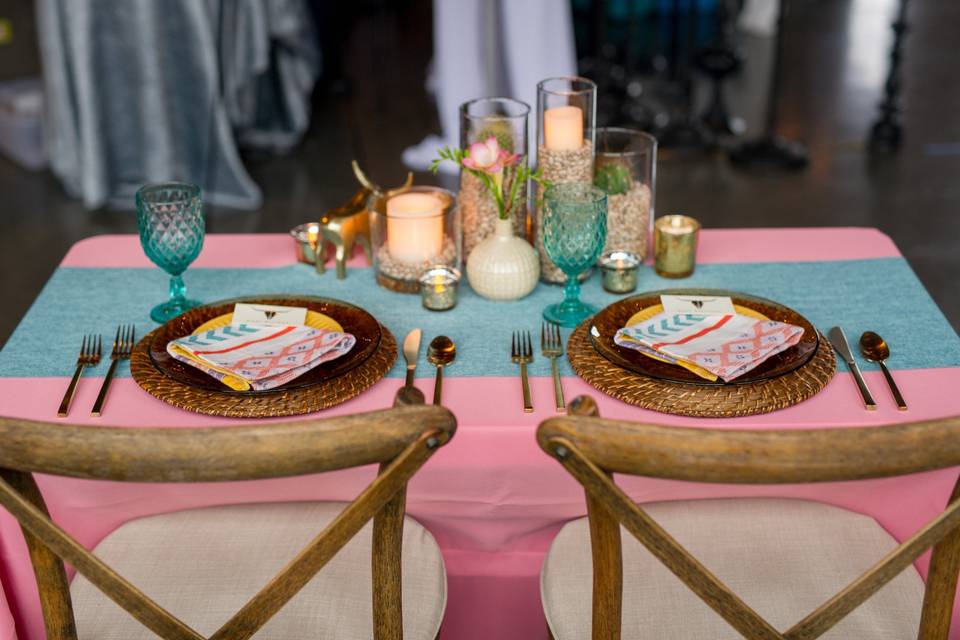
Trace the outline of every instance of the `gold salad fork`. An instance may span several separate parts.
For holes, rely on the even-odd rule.
[[[513,332],[511,351],[511,358],[513,362],[519,364],[522,385],[524,408],[524,412],[532,412],[533,408],[530,391],[527,369],[526,365],[533,361],[533,353],[531,336],[529,331]]]
[[[563,346],[560,333],[559,325],[552,323],[542,323],[541,328],[541,350],[543,355],[550,359],[554,386],[556,410],[561,413],[565,411],[565,405],[561,379],[559,374],[557,358],[563,355]]]
[[[69,412],[69,408],[73,398],[84,367],[87,366],[95,366],[100,362],[102,349],[102,341],[100,336],[91,334],[83,337],[81,348],[77,361],[77,366],[72,378],[68,386],[58,410],[58,417],[66,417]]]
[[[114,375],[117,364],[119,360],[130,358],[135,341],[134,342],[135,327],[132,325],[120,326],[118,328],[116,336],[114,340],[111,355],[111,364],[103,382],[91,414],[94,418],[101,416],[107,393]]]

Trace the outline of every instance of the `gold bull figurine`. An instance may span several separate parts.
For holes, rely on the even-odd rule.
[[[325,244],[330,243],[335,247],[335,255],[337,279],[346,279],[346,260],[353,255],[357,241],[363,247],[368,263],[372,265],[372,252],[369,215],[370,210],[381,207],[385,198],[407,190],[412,184],[414,174],[408,173],[405,183],[399,187],[385,191],[369,180],[354,159],[352,163],[353,171],[361,186],[346,203],[326,212],[319,222],[320,227],[315,251],[316,259],[315,265],[317,273],[324,273],[327,256]]]

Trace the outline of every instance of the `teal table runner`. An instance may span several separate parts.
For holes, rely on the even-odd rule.
[[[960,367],[960,339],[902,257],[846,261],[698,265],[695,275],[683,280],[662,279],[648,266],[642,267],[639,292],[674,287],[724,288],[768,298],[796,309],[823,331],[838,324],[854,342],[865,329],[879,332],[891,346],[892,355],[888,363],[894,369]],[[562,298],[561,287],[541,285],[527,298],[513,302],[493,302],[480,298],[463,283],[457,308],[446,312],[430,312],[422,308],[419,296],[394,293],[377,286],[369,268],[350,269],[346,280],[337,280],[332,271],[318,277],[310,266],[298,264],[279,268],[243,269],[194,268],[186,273],[189,297],[212,302],[233,297],[263,294],[306,294],[342,299],[367,309],[392,331],[399,342],[411,328],[422,327],[425,343],[438,334],[449,335],[458,345],[458,357],[447,373],[451,376],[515,376],[517,367],[508,360],[511,331],[529,329],[538,343],[542,308]],[[71,376],[83,333],[101,333],[106,343],[112,339],[118,324],[135,323],[139,337],[156,327],[147,313],[166,294],[167,276],[153,268],[60,268],[55,272],[0,354],[0,377]],[[584,284],[582,298],[601,307],[622,298],[602,291],[597,273]],[[532,375],[549,375],[549,362],[536,353]],[[418,375],[433,376],[433,372],[422,357]],[[389,375],[396,377],[404,375],[401,357]],[[103,375],[109,363],[106,358],[93,373]],[[116,373],[129,377],[129,368],[125,362]],[[563,372],[573,375],[565,361]]]

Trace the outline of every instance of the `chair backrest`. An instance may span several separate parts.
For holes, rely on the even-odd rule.
[[[48,640],[77,640],[64,560],[149,629],[166,640],[205,640],[201,635],[153,601],[63,531],[51,519],[32,474],[39,473],[80,478],[138,482],[217,482],[295,476],[378,463],[380,473],[334,520],[212,636],[209,640],[242,640],[252,636],[321,569],[369,520],[373,519],[373,627],[376,640],[401,640],[401,545],[407,482],[432,454],[455,434],[455,416],[440,406],[422,406],[422,395],[401,391],[394,409],[348,416],[283,423],[209,428],[158,428],[128,429],[79,426],[0,418],[0,503],[19,521],[28,546],[39,589]]]
[[[537,436],[540,447],[564,466],[585,487],[593,561],[593,640],[619,640],[622,605],[622,570],[620,525],[632,533],[647,549],[744,637],[761,640],[805,640],[819,637],[933,546],[918,638],[924,640],[948,638],[960,560],[960,481],[955,488],[944,511],[856,580],[788,630],[778,631],[729,589],[615,484],[612,473],[703,482],[746,484],[808,483],[889,477],[960,465],[960,417],[879,427],[795,430],[720,430],[663,426],[602,419],[592,398],[581,396],[570,404],[567,416],[549,419],[539,425]]]

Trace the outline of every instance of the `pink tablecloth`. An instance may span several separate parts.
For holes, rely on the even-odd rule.
[[[458,417],[460,428],[454,441],[435,456],[409,486],[408,511],[434,533],[443,551],[451,587],[442,637],[447,640],[513,639],[535,640],[547,637],[539,597],[538,573],[549,542],[566,520],[584,515],[583,491],[561,468],[538,449],[533,436],[536,423],[554,414],[549,402],[540,402],[534,414],[522,414],[513,403],[488,401],[492,398],[516,396],[516,378],[450,378],[445,382],[445,401]],[[41,477],[40,482],[54,518],[83,543],[92,546],[121,523],[143,515],[219,503],[288,500],[350,499],[374,472],[365,468],[315,477],[225,485],[135,485]],[[821,394],[800,405],[770,414],[734,420],[694,420],[641,411],[600,395],[576,377],[563,380],[568,398],[586,392],[598,397],[603,416],[707,427],[793,428],[882,424],[960,414],[960,397],[948,391],[960,388],[960,368],[899,370],[897,377],[912,409],[905,415],[886,402],[874,413],[863,412],[849,374],[842,370]],[[957,473],[949,470],[890,480],[809,486],[737,487],[623,478],[620,482],[638,502],[743,495],[798,497],[830,503],[874,516],[895,538],[904,539],[943,508]],[[710,230],[703,233],[700,262],[738,262],[848,260],[899,256],[896,246],[880,232],[867,229],[796,229],[788,230]],[[23,539],[13,519],[0,509],[0,640],[40,640],[44,635],[36,591]],[[228,421],[179,411],[139,391],[131,378],[116,379],[109,413],[100,424],[187,426],[224,424]],[[210,236],[196,267],[280,267],[291,262],[290,239],[280,236]],[[50,400],[63,392],[65,378],[0,378],[1,414],[50,420]],[[149,267],[134,236],[104,236],[80,242],[65,256],[64,267]],[[401,381],[390,378],[329,414],[357,412],[387,406]],[[91,381],[81,386],[76,402],[89,407],[98,385]],[[550,378],[532,380],[535,398],[552,398]],[[880,374],[867,372],[868,381],[880,395],[886,392]],[[926,556],[917,566],[925,575]],[[90,421],[78,411],[76,421]],[[417,382],[427,392],[429,381]]]

